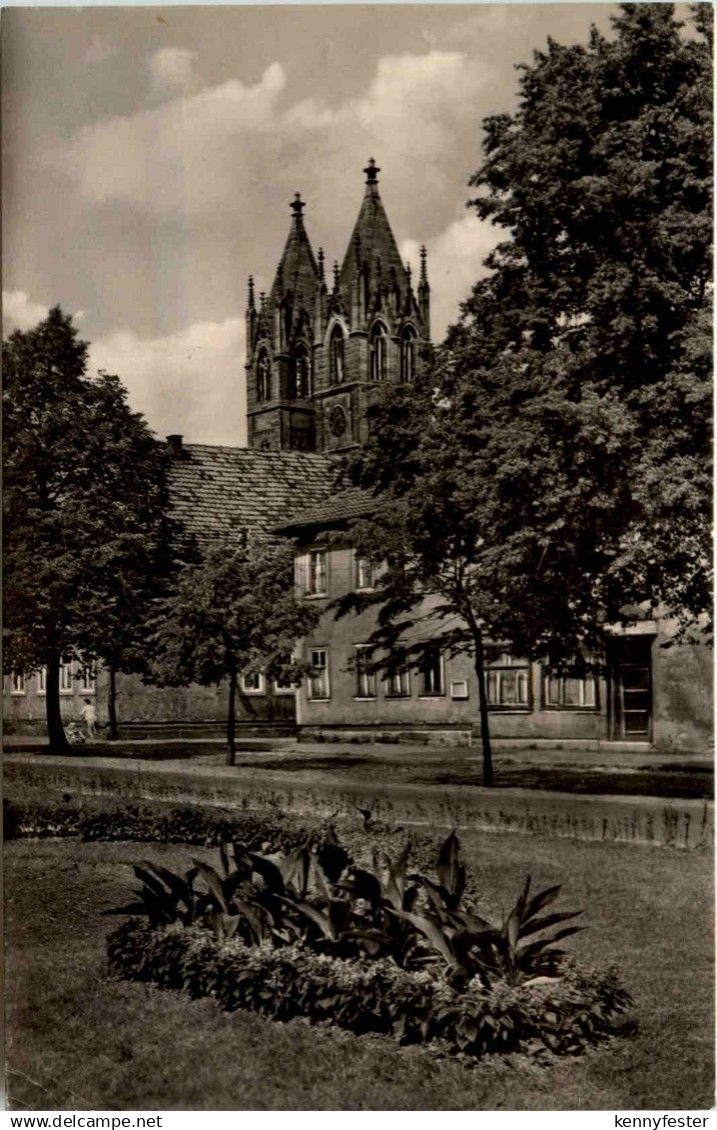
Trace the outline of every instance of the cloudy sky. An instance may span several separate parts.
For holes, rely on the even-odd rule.
[[[419,243],[428,245],[435,339],[454,318],[497,234],[465,208],[468,178],[479,162],[482,117],[515,108],[516,66],[551,36],[564,42],[585,40],[591,21],[607,31],[612,5],[538,4],[4,9],[2,26],[3,100],[3,248],[4,330],[31,327],[56,302],[73,315],[91,349],[91,366],[120,374],[133,403],[159,435],[181,431],[189,442],[245,444],[244,315],[247,275],[254,273],[259,290],[268,289],[289,227],[289,200],[298,189],[307,201],[306,226],[315,249],[323,245],[328,262],[342,258],[363,193],[363,166],[372,155],[381,167],[381,193],[403,255],[417,265]]]

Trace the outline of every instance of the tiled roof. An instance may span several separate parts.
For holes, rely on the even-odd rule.
[[[311,527],[330,527],[367,516],[375,509],[376,501],[373,495],[358,488],[347,488],[340,493],[299,512],[278,528],[281,532],[290,533]]]
[[[330,496],[336,473],[332,460],[326,455],[295,452],[273,452],[231,447],[188,444],[170,464],[171,512],[184,523],[186,530],[202,544],[223,538],[240,540],[244,535],[271,535],[289,515],[305,508],[314,507]]]

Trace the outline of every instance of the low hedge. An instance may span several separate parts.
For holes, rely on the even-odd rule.
[[[290,818],[246,813],[229,818],[209,809],[189,806],[164,810],[129,805],[113,809],[85,811],[69,802],[62,804],[26,804],[12,802],[4,798],[4,840],[27,838],[79,838],[85,842],[118,841],[177,843],[212,847],[237,838],[257,847],[264,843],[270,844],[273,850],[289,849],[297,843],[305,841],[311,834],[297,822],[295,828]]]
[[[124,841],[217,847],[223,843],[239,840],[252,850],[289,851],[303,843],[320,841],[327,831],[328,822],[317,820],[311,827],[300,817],[281,812],[242,812],[227,814],[197,805],[170,808],[147,805],[125,805],[93,811],[83,810],[71,797],[64,803],[43,804],[14,802],[3,798],[3,836],[6,841],[29,838],[77,838],[85,842],[105,842]],[[363,819],[358,813],[353,821],[350,816],[341,819],[342,834],[357,855],[371,857],[368,848],[391,851],[395,846],[396,831],[379,824],[378,831],[372,824],[370,831],[363,827]],[[412,854],[418,865],[427,866],[434,856],[438,835],[412,829]]]
[[[594,971],[567,966],[559,979],[541,978],[512,987],[502,981],[486,989],[476,977],[458,991],[431,971],[408,971],[385,959],[363,963],[310,952],[299,943],[275,949],[270,944],[249,948],[237,940],[221,941],[202,928],[177,925],[157,928],[140,919],[128,919],[107,939],[110,971],[130,979],[186,991],[194,998],[213,996],[224,1009],[248,1009],[283,1022],[297,1016],[315,1022],[327,1021],[358,1034],[373,1032],[390,1035],[404,1043],[437,1042],[446,1051],[474,1056],[515,1051],[571,1055],[628,1029],[629,993],[621,986],[616,968]]]

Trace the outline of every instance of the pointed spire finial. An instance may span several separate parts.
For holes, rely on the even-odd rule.
[[[324,251],[321,246],[318,250],[318,269],[319,279],[322,283],[325,277],[324,264]]]
[[[421,265],[420,272],[420,281],[425,283],[427,280],[427,251],[425,245],[421,245],[420,252]]]
[[[293,213],[294,219],[297,222],[301,222],[302,218],[302,213],[306,203],[302,201],[300,192],[296,192],[293,200],[290,205]]]
[[[366,176],[366,182],[367,186],[375,186],[378,182],[378,174],[381,170],[376,164],[374,159],[372,156],[368,162],[367,167],[363,170]]]
[[[247,303],[248,309],[253,311],[255,308],[254,283],[254,280],[251,274],[248,279],[248,301]]]
[[[333,274],[334,292],[338,292],[339,286],[339,266],[338,261],[335,260],[333,264]]]

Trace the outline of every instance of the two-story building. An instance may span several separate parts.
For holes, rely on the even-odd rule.
[[[386,677],[376,673],[367,645],[377,616],[374,608],[336,620],[333,604],[347,593],[371,590],[373,581],[370,565],[355,554],[351,536],[351,524],[368,513],[376,501],[357,490],[349,490],[304,511],[281,528],[297,542],[296,577],[298,590],[325,610],[317,627],[300,645],[298,656],[313,667],[314,674],[303,682],[297,697],[297,722],[304,737],[338,738],[368,736],[470,743],[480,735],[477,681],[471,654],[445,655],[435,641],[446,626],[430,614],[437,601],[427,597],[415,618],[419,625],[404,639],[423,644],[419,663]],[[669,645],[676,625],[669,618],[643,619],[606,631],[603,675],[579,677],[555,676],[542,664],[517,656],[499,644],[487,648],[487,686],[491,734],[498,744],[621,743],[641,749],[650,744],[661,749],[704,749],[710,743],[712,723],[712,650],[704,644]]]

